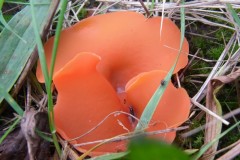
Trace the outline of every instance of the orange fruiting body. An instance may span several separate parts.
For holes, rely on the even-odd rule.
[[[164,85],[162,81],[174,63],[178,54],[180,46],[180,32],[177,26],[170,20],[165,17],[161,23],[161,17],[147,18],[140,14],[133,12],[115,12],[87,18],[69,28],[62,31],[59,43],[53,80],[58,92],[57,102],[54,109],[56,127],[58,132],[64,139],[68,140],[80,136],[79,138],[69,143],[75,144],[110,138],[133,131],[137,121],[122,112],[126,112],[139,118],[152,95],[160,84]],[[177,127],[187,120],[190,108],[190,103],[189,98],[186,92],[183,88],[175,88],[171,82],[170,82],[154,114],[148,129],[148,131]],[[126,149],[126,141],[122,141],[105,144],[95,150],[90,154],[94,156],[109,153],[123,151]],[[180,57],[174,72],[174,74],[187,65],[188,59],[188,42],[184,39],[183,47],[180,53]],[[53,36],[44,45],[48,66],[50,66],[50,61],[53,44]],[[173,142],[176,132],[162,134],[155,136],[169,142]],[[38,64],[37,73],[37,77],[40,82],[44,82],[41,70]],[[88,145],[86,146],[77,147],[78,150],[84,152],[95,145]],[[162,30],[159,30],[162,22]]]

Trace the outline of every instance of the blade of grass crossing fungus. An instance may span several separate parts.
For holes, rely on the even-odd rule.
[[[4,134],[0,139],[0,145],[9,134],[10,132],[11,134],[11,132],[18,123],[20,122],[21,118],[17,118],[14,122],[7,130]]]
[[[166,88],[168,84],[171,79],[171,77],[176,66],[181,52],[184,39],[185,29],[185,10],[182,6],[180,9],[181,15],[181,35],[180,48],[176,59],[175,62],[166,76],[165,79],[161,80],[165,83],[161,83],[149,101],[144,110],[140,118],[140,122],[138,123],[136,129],[135,127],[135,132],[141,131],[148,126],[149,123],[155,111],[158,104],[161,99],[162,95],[163,95]],[[182,4],[184,4],[184,1],[182,1]],[[162,85],[163,84],[165,85]]]
[[[62,26],[64,18],[64,14],[67,7],[67,0],[63,0],[61,4],[61,9],[57,25],[54,41],[54,44],[52,52],[51,62],[49,76],[49,81],[47,89],[48,89],[48,92],[51,92],[51,84],[53,76],[54,69],[56,57],[57,56],[57,52],[59,41],[60,35],[62,28]],[[51,124],[55,131],[54,120],[53,103],[52,101],[51,101],[48,108],[49,116],[50,114],[49,118],[51,118],[51,120],[52,124]],[[52,97],[48,97],[51,98],[52,100]]]
[[[54,133],[53,136],[53,141],[58,144],[57,139],[55,132],[56,132],[54,121],[53,103],[51,89],[53,75],[55,63],[56,58],[57,54],[57,50],[59,42],[60,35],[64,18],[64,14],[66,10],[67,6],[67,0],[63,0],[61,4],[61,8],[59,17],[57,25],[56,33],[55,34],[54,43],[51,60],[49,76],[49,82],[47,83],[47,87],[48,99],[51,99],[51,101],[48,101],[48,114],[50,123],[50,127]],[[61,148],[58,145],[59,149]],[[59,154],[60,156],[60,151]]]
[[[45,56],[44,51],[43,45],[41,39],[39,31],[37,24],[34,8],[33,0],[30,0],[31,11],[32,17],[32,21],[35,37],[37,44],[38,51],[40,62],[44,77],[45,81],[46,91],[47,89],[48,101],[48,105],[49,126],[52,134],[53,140],[53,142],[57,151],[60,157],[61,153],[61,150],[58,142],[54,125],[53,116],[52,117],[53,113],[51,112],[49,112],[49,110],[52,110],[53,106],[53,102],[51,88],[51,79],[50,79],[48,70]]]
[[[236,12],[233,8],[231,4],[228,3],[226,4],[228,9],[231,13],[235,21],[238,25],[240,28],[240,18],[239,18],[237,13]]]
[[[58,21],[55,35],[54,40],[54,44],[52,53],[51,62],[50,72],[49,73],[51,81],[52,79],[54,70],[55,62],[57,54],[57,51],[59,42],[60,34],[62,29],[63,19],[64,21],[64,16],[67,6],[67,2],[69,1],[65,0],[62,3],[62,5]]]

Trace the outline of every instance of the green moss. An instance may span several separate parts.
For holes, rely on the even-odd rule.
[[[189,139],[191,143],[192,148],[197,149],[201,148],[204,143],[204,131],[200,131],[202,132],[198,132],[197,134],[191,136]],[[194,120],[191,125],[190,128],[193,129],[197,128],[205,124],[205,119],[203,119],[199,121]]]
[[[201,50],[205,50],[207,46],[206,43],[207,45],[206,39],[202,37],[199,37],[195,36],[197,37],[192,37],[191,43],[195,46],[193,47],[200,48]]]
[[[207,51],[206,56],[207,54],[210,59],[214,59],[215,60],[219,58],[224,49],[224,46],[220,45],[222,46],[211,48]]]
[[[223,42],[224,39],[227,43],[229,41],[233,33],[234,32],[228,29],[224,29],[223,28],[219,29],[215,34],[216,39],[217,37],[218,42]]]
[[[201,148],[202,144],[203,146],[204,140],[204,135],[202,134],[200,134],[196,136],[195,140],[193,140],[192,147],[195,148]]]
[[[84,8],[82,8],[78,15],[77,15],[79,19],[82,19],[86,17],[87,15],[87,10]]]
[[[233,130],[226,135],[228,136],[225,136],[220,140],[219,144],[219,148],[223,148],[228,146],[235,142],[237,142],[240,138],[240,133],[238,128],[237,128]],[[225,125],[223,130],[227,129],[226,128]],[[236,123],[232,121],[231,124],[232,124]]]
[[[7,23],[13,16],[14,15],[4,15],[4,19],[6,20]]]
[[[238,104],[238,97],[235,95],[237,95],[237,91],[234,83],[228,83],[230,84],[225,84],[219,92],[218,91],[217,97],[222,106],[223,111],[224,113],[228,113],[231,110],[237,109],[239,105]]]
[[[203,36],[199,36],[191,35],[188,37],[190,45],[190,50],[192,55],[199,49],[200,49],[199,53],[196,56],[200,58],[195,58],[185,73],[185,78],[183,86],[189,89],[188,91],[191,95],[195,95],[197,90],[201,87],[201,83],[195,83],[196,81],[200,82],[204,82],[207,78],[203,76],[191,76],[194,75],[206,75],[210,73],[217,60],[218,60],[222,53],[225,47],[225,45],[230,39],[233,33],[233,31],[229,29],[223,28],[213,27],[201,24],[202,23],[195,23],[197,24],[191,26],[191,32],[198,34]],[[235,52],[238,48],[237,46],[234,48]],[[204,37],[204,36],[213,37],[212,38],[208,38]],[[206,60],[204,59],[208,60],[210,61],[204,61]],[[190,55],[190,59],[192,58]],[[226,59],[228,58],[227,56]],[[187,84],[190,83],[192,84]]]
[[[200,61],[196,63],[192,66],[191,67],[191,71],[192,69],[191,73],[194,74],[208,74],[211,70],[212,69],[208,67],[210,67],[209,63],[202,61]]]

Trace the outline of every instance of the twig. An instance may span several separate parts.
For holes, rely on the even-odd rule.
[[[96,9],[94,11],[91,16],[94,16],[102,5],[104,3],[100,2]]]
[[[204,83],[201,87],[197,94],[193,97],[193,100],[194,102],[199,101],[204,97],[206,93],[203,94],[204,90],[205,91],[208,84],[211,79],[216,76],[216,74],[218,70],[218,69],[222,63],[223,58],[224,59],[233,43],[236,37],[235,33],[231,38],[226,47],[219,58],[217,63],[215,65],[208,77]]]
[[[129,113],[122,111],[115,111],[109,114],[101,121],[95,126],[91,129],[83,134],[75,138],[74,138],[67,140],[66,141],[70,142],[81,138],[85,136],[93,131],[99,127],[103,122],[107,120],[107,118],[108,118],[112,115],[121,114],[125,114],[129,116],[131,116],[131,118],[133,118],[138,121],[140,121],[138,118]]]
[[[145,11],[147,15],[148,18],[150,15],[150,13],[145,5],[142,0],[139,0],[140,3]]]
[[[103,9],[95,13],[98,14],[106,10],[107,10],[113,6],[121,2],[123,0],[117,0],[119,1],[114,1],[114,3]]]
[[[216,160],[230,160],[234,158],[235,157],[240,154],[240,143],[237,144],[237,145],[225,154]]]
[[[214,117],[219,120],[226,125],[229,125],[229,122],[224,119],[210,110],[201,104],[196,101],[192,99],[191,98],[191,102],[198,107],[210,115]]]
[[[181,136],[185,138],[193,135],[206,128],[207,127],[212,127],[210,126],[215,125],[216,121],[217,120],[213,121],[207,124],[201,126],[185,133],[181,134]],[[228,119],[235,115],[239,114],[240,112],[240,108],[236,109],[232,111],[231,112],[224,115],[223,117],[224,119]]]
[[[149,132],[142,132],[135,134],[131,134],[127,136],[119,136],[115,138],[106,139],[100,140],[89,142],[77,144],[74,145],[74,147],[79,147],[83,146],[88,145],[99,143],[105,142],[108,143],[112,142],[121,141],[133,138],[140,136],[150,136],[160,134],[176,131],[179,131],[184,130],[190,127],[186,126],[182,126],[182,127],[166,129],[165,130],[161,130]]]
[[[197,57],[198,52],[199,54],[200,49],[198,49],[192,57],[191,59],[185,68],[184,68],[179,77],[180,77],[181,80],[182,78],[184,75],[184,74],[189,67],[192,63],[195,58],[196,57]]]

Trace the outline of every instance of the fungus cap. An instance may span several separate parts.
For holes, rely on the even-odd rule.
[[[63,138],[67,140],[80,136],[82,137],[69,143],[75,144],[87,142],[109,138],[133,131],[136,123],[132,122],[126,114],[109,114],[117,112],[126,112],[131,113],[129,105],[139,119],[147,103],[161,81],[174,63],[178,54],[180,45],[180,32],[176,25],[168,19],[164,18],[162,30],[160,35],[161,17],[156,17],[147,19],[142,14],[131,12],[115,12],[96,16],[85,19],[71,27],[62,31],[60,39],[53,79],[55,85],[58,92],[57,102],[54,108],[55,119],[57,131]],[[159,130],[178,126],[186,120],[190,109],[190,103],[188,95],[184,89],[176,89],[170,82],[156,110],[153,116],[152,122],[149,126],[148,130]],[[117,152],[125,150],[126,145],[126,141],[105,144],[91,153],[94,156],[106,153]],[[176,73],[187,64],[188,44],[185,38],[179,60],[174,71]],[[46,42],[44,47],[48,66],[50,66],[50,61],[53,44],[53,37]],[[165,134],[156,136],[172,143],[175,136],[175,132]],[[37,77],[40,82],[44,82],[39,64],[37,70]],[[84,152],[94,145],[88,146],[77,147],[78,150]],[[98,125],[106,116],[107,118],[102,124]],[[171,100],[173,96],[175,101]]]
[[[132,77],[136,76],[140,73],[158,69],[159,70],[169,71],[174,63],[179,50],[181,33],[178,28],[171,20],[164,18],[161,33],[160,35],[161,17],[145,18],[141,13],[129,12],[114,12],[95,16],[83,20],[69,28],[62,31],[60,38],[55,67],[55,72],[62,68],[65,64],[81,52],[91,52],[99,55],[102,59],[97,68],[112,84],[116,90],[119,87],[124,88],[126,84]],[[188,44],[185,38],[179,60],[175,69],[174,74],[182,68],[188,63]],[[53,37],[48,40],[44,46],[48,66],[50,66],[54,37]],[[40,82],[44,81],[40,66],[38,64],[37,73],[37,77]]]

